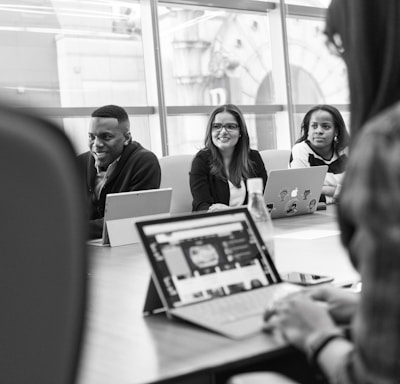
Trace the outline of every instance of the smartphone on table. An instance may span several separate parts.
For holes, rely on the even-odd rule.
[[[307,286],[331,282],[335,279],[332,276],[312,274],[308,273],[296,272],[289,272],[287,273],[281,273],[281,280],[285,281],[306,286]]]

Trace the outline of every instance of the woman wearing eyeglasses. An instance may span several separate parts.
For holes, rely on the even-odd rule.
[[[236,105],[228,104],[216,107],[211,114],[207,125],[204,148],[197,153],[192,163],[190,174],[190,186],[193,199],[192,207],[193,211],[215,211],[242,205],[247,203],[246,179],[256,177],[262,177],[265,186],[267,175],[265,167],[259,152],[250,148],[249,137],[243,114]]]

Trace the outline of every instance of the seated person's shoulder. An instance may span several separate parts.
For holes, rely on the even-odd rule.
[[[258,150],[254,149],[250,149],[250,156],[257,157],[261,157],[260,152]]]
[[[151,151],[143,147],[139,142],[133,141],[130,145],[131,150],[131,154],[134,155],[142,157],[154,159],[158,161],[158,159],[156,155]]]
[[[201,149],[195,154],[195,157],[207,158],[211,155],[211,151],[209,149],[205,148]]]
[[[292,153],[295,152],[307,152],[311,149],[310,148],[306,141],[302,141],[302,142],[295,143],[292,148]]]
[[[198,161],[205,162],[209,162],[210,158],[211,155],[210,150],[206,149],[201,149],[201,150],[197,152],[193,159],[193,162]]]
[[[310,154],[313,154],[313,152],[309,145],[304,141],[297,143],[293,146],[291,150],[290,161],[290,167],[293,168],[306,167],[310,166],[308,159]]]
[[[76,158],[78,167],[85,169],[87,166],[88,162],[92,157],[90,151],[88,151],[77,155],[77,157]]]
[[[255,149],[250,149],[249,154],[249,159],[254,162],[260,164],[264,165],[264,163],[262,159],[262,157],[259,151]]]
[[[87,152],[79,153],[81,154],[77,155],[77,159],[80,160],[86,160],[90,155],[90,151],[85,151]]]
[[[194,157],[193,158],[191,166],[191,173],[193,173],[204,172],[208,170],[210,166],[210,151],[206,149],[201,149],[203,150],[198,151]]]

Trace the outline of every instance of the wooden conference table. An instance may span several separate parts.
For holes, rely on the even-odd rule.
[[[282,343],[264,332],[238,342],[182,322],[169,320],[162,314],[143,318],[142,310],[150,275],[150,267],[140,244],[117,247],[90,247],[89,297],[86,329],[78,384],[189,383],[222,383],[230,374],[243,370],[251,370],[261,364],[266,367],[269,362],[285,358],[290,350]],[[333,207],[328,207],[327,211],[319,211],[315,214],[274,220],[275,236],[275,258],[278,270],[282,272],[291,270],[332,275],[337,283],[357,280],[358,275],[349,262],[345,251],[341,245]]]

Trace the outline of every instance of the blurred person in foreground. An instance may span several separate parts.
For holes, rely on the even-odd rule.
[[[111,193],[116,193],[160,188],[161,172],[158,160],[154,153],[142,147],[140,143],[132,140],[128,115],[124,108],[114,105],[106,105],[95,110],[91,115],[88,137],[89,151],[78,156],[78,162],[83,178],[83,183],[87,199],[89,226],[89,238],[98,238],[102,235],[106,194]]]
[[[307,353],[310,359],[321,371],[329,383],[400,384],[400,301],[398,297],[400,290],[400,25],[400,2],[396,0],[333,0],[328,9],[326,31],[329,46],[341,55],[347,65],[351,100],[351,127],[352,143],[338,208],[338,216],[343,244],[347,248],[351,260],[360,273],[362,281],[362,291],[359,295],[332,289],[322,288],[308,291],[304,294],[292,297],[278,303],[275,310],[266,314],[266,326],[282,333],[288,342]],[[339,322],[348,323],[350,327],[351,341],[343,337]]]

